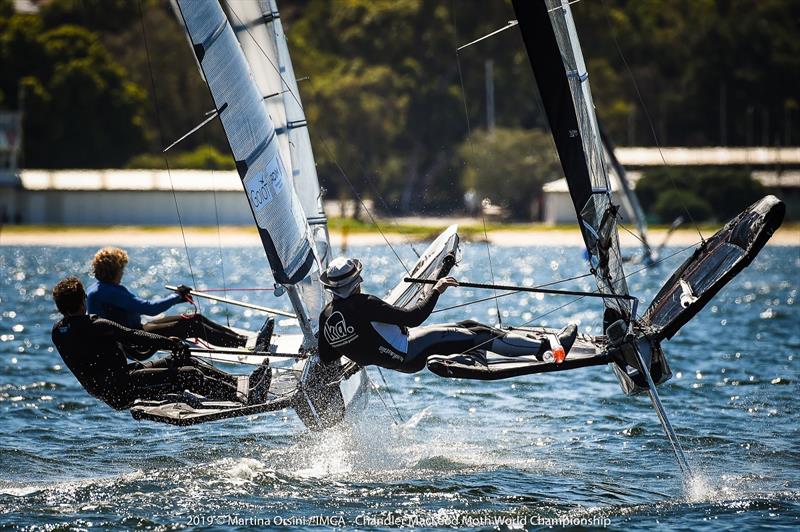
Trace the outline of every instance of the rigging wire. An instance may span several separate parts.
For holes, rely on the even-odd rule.
[[[246,288],[226,287],[221,288],[206,288],[198,289],[198,291],[205,292],[222,292],[245,291],[273,291],[276,289],[273,287],[256,287]]]
[[[490,274],[491,281],[494,286],[495,283],[495,277],[493,271],[493,267],[489,242],[486,228],[485,217],[482,217],[483,223],[484,240],[485,240],[487,254],[488,258]],[[495,287],[493,290],[494,296],[494,300],[497,314],[498,326],[502,328],[502,319],[497,296],[497,290]]]
[[[516,290],[508,292],[502,294],[479,299],[435,310],[431,313],[437,313],[464,307],[474,304],[491,300],[495,298],[499,298],[521,293],[523,292],[519,290]],[[580,275],[554,281],[532,287],[530,288],[544,288],[570,281],[592,276],[593,276],[592,272]]]
[[[392,412],[388,406],[379,388],[369,376],[369,374],[365,372],[365,374],[371,386],[378,396],[385,410],[391,419],[393,424],[397,426],[400,425]],[[399,410],[398,413],[399,416]]]
[[[221,233],[219,209],[218,210],[216,183],[215,175],[213,169],[211,169],[214,206],[216,220],[218,240],[218,250],[223,286],[224,297],[227,298],[228,294],[223,252],[222,247]],[[230,306],[226,304],[225,309],[226,324],[230,329]],[[207,133],[205,133],[206,141],[207,139]]]
[[[530,325],[535,321],[537,321],[554,313],[587,297],[583,295],[569,301],[546,312],[533,317],[520,325],[516,326],[508,326],[508,330],[520,329]],[[705,241],[700,241],[679,250],[663,258],[656,261],[654,265],[665,261],[677,255],[695,247]],[[499,330],[497,335],[477,345],[457,354],[462,355],[479,348],[490,343],[496,339],[501,337],[504,332]],[[646,266],[622,277],[626,279],[631,276],[651,268],[653,266]],[[598,289],[597,293],[601,293]]]
[[[159,142],[163,150],[165,139],[160,114],[157,91],[151,62],[142,6],[142,0],[138,0],[138,8],[140,21],[146,54],[147,62],[157,126],[159,133]],[[164,159],[166,166],[173,198],[180,227],[184,246],[193,286],[197,285],[183,223],[176,192],[174,186],[168,157],[164,154]],[[197,304],[194,308],[197,309]]]
[[[603,7],[603,13],[616,49],[624,65],[645,115],[648,125],[664,166],[669,168],[663,153],[661,144],[655,129],[654,124],[635,77],[618,41],[614,28],[608,13],[608,6],[606,0],[601,0]],[[685,203],[681,202],[681,206],[691,221],[701,239],[701,243],[705,243],[705,239],[701,231],[699,226],[687,208]],[[675,181],[671,174],[667,173],[675,191],[679,190]]]
[[[362,197],[349,177],[339,163],[325,139],[313,133],[309,127],[308,131],[318,140],[320,144],[350,188],[362,208],[363,208],[389,248],[408,274],[410,271],[386,236],[370,210],[366,205]],[[233,16],[238,20],[239,24],[250,37],[253,42],[273,69],[279,76],[283,84],[286,85],[286,90],[292,97],[302,110],[302,105],[299,98],[284,81],[280,71],[279,66],[275,65],[261,45],[255,38],[248,27],[239,16],[229,1],[225,0],[226,5]],[[384,205],[388,208],[381,195],[373,190]],[[370,181],[365,177],[364,180],[372,188]],[[366,176],[363,166],[358,161],[365,176]],[[411,247],[415,254],[419,255],[412,245]]]
[[[392,393],[381,367],[377,365],[376,367],[385,387],[387,393],[393,405],[398,417],[402,421],[400,422],[405,422],[405,420],[401,413]]]

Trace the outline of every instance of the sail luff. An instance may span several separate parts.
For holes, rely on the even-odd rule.
[[[561,0],[534,1],[528,0],[512,0],[518,23],[537,84],[575,208],[583,238],[590,256],[591,268],[601,292],[620,295],[628,293],[623,272],[616,225],[616,208],[611,201],[611,191],[602,155],[600,137],[585,66],[568,2]],[[630,319],[630,305],[626,302],[610,298],[605,300],[606,309],[615,311],[606,316],[606,322],[618,318]]]
[[[262,97],[250,76],[250,70],[232,29],[218,3],[193,0],[178,0],[178,6],[188,35],[208,86],[232,153],[275,280],[283,284],[295,284],[305,277],[315,264],[308,224],[279,152],[275,128],[265,108]]]

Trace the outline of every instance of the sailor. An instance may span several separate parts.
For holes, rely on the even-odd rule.
[[[426,298],[410,309],[395,307],[374,296],[362,293],[360,288],[363,280],[361,276],[362,264],[356,259],[340,257],[333,260],[326,271],[320,276],[322,284],[332,293],[333,299],[323,310],[320,317],[319,354],[321,362],[329,363],[344,355],[362,366],[375,365],[407,373],[415,373],[424,369],[430,355],[455,355],[468,357],[471,361],[482,360],[482,353],[487,350],[506,356],[518,356],[531,355],[541,359],[550,348],[549,340],[541,340],[500,330],[472,321],[449,324],[420,327],[433,311],[439,296],[452,286],[458,286],[458,281],[452,277],[445,277],[438,280]],[[571,323],[558,334],[560,344],[567,353],[577,337],[577,327]]]
[[[147,300],[134,294],[121,283],[125,267],[128,263],[128,255],[124,250],[114,247],[104,247],[96,253],[93,260],[93,271],[96,281],[87,290],[88,312],[130,328],[139,329],[164,336],[172,336],[184,339],[191,337],[200,338],[214,345],[228,347],[243,347],[246,343],[247,337],[214,322],[199,313],[165,316],[142,324],[141,315],[153,316],[161,313],[181,302],[192,302],[190,293],[191,289],[183,285],[179,286],[177,293],[163,299]]]
[[[249,376],[248,386],[237,392],[237,378],[190,357],[181,340],[175,337],[167,337],[123,326],[115,322],[86,313],[86,296],[82,283],[76,277],[67,277],[56,284],[53,290],[53,298],[63,317],[52,329],[52,339],[66,365],[89,394],[102,400],[115,409],[123,409],[131,406],[135,399],[157,400],[168,399],[168,394],[182,394],[185,390],[212,400],[222,400],[253,404],[266,402],[271,376],[268,365],[260,366]],[[175,354],[153,362],[127,362],[123,346],[137,346],[171,351]]]

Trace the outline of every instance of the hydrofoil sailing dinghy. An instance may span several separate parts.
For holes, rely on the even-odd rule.
[[[362,409],[367,399],[368,379],[365,370],[346,358],[336,367],[320,366],[314,354],[316,349],[317,319],[328,298],[319,281],[319,272],[326,266],[329,252],[328,233],[306,124],[275,2],[250,0],[227,4],[228,16],[216,1],[177,0],[177,8],[204,79],[210,91],[215,107],[213,114],[220,119],[246,193],[278,291],[288,295],[294,311],[285,316],[296,318],[302,334],[272,334],[260,350],[216,348],[202,344],[191,351],[196,359],[232,367],[270,363],[272,379],[267,402],[253,405],[207,401],[201,397],[185,395],[158,402],[138,401],[131,410],[133,418],[186,425],[292,407],[306,426],[318,430],[339,423],[347,413]],[[453,225],[429,246],[411,271],[426,280],[446,275],[454,263],[459,238]],[[401,281],[386,300],[401,307],[413,305],[430,287]],[[194,291],[194,297],[211,297],[269,313],[281,313],[265,307],[250,305]]]
[[[574,204],[597,287],[595,292],[573,292],[539,288],[511,287],[520,291],[559,293],[601,299],[604,306],[603,333],[598,336],[580,335],[564,361],[532,355],[508,357],[477,348],[471,353],[430,358],[428,369],[446,378],[498,379],[611,364],[626,395],[648,390],[661,416],[655,386],[668,380],[672,374],[660,345],[706,305],[711,298],[754,258],[783,220],[784,205],[771,195],[756,203],[702,244],[670,278],[642,316],[638,315],[638,300],[628,293],[618,240],[617,207],[611,200],[611,190],[585,67],[567,0],[513,1],[514,8]],[[333,368],[319,364],[315,354],[316,316],[304,289],[319,293],[318,276],[323,263],[317,239],[292,185],[276,139],[281,136],[263,105],[271,96],[262,94],[249,74],[247,61],[225,16],[216,2],[178,1],[190,40],[214,100],[254,214],[274,278],[287,291],[303,334],[291,340],[277,333],[267,353],[231,353],[253,362],[280,355],[295,356],[288,368],[275,367],[269,402],[247,406],[191,401],[139,405],[131,409],[135,417],[179,424],[189,424],[292,406],[306,425],[313,429],[330,427],[364,402],[367,380],[364,370],[348,360]],[[459,239],[454,227],[447,230],[423,254],[408,276],[390,294],[386,302],[401,306],[414,305],[454,264]],[[498,329],[498,335],[512,331],[552,343],[558,331],[526,325]],[[271,1],[271,11],[259,20],[274,24],[276,11]],[[254,26],[237,17],[238,24],[246,29]],[[314,310],[324,305],[324,298],[314,300]],[[252,36],[252,32],[239,29],[239,37]],[[225,353],[209,353],[209,359]]]
[[[659,342],[671,337],[702,308],[717,292],[755,257],[784,219],[785,206],[776,197],[768,196],[751,206],[712,237],[704,241],[667,282],[641,317],[637,316],[638,300],[629,294],[622,262],[617,229],[618,207],[612,203],[607,164],[614,161],[603,142],[594,111],[587,74],[568,0],[513,1],[518,23],[578,217],[577,221],[589,254],[590,272],[596,279],[597,292],[559,292],[584,298],[602,298],[604,305],[603,336],[580,335],[564,362],[544,357],[507,357],[478,348],[474,357],[468,352],[453,356],[432,357],[427,368],[443,377],[491,380],[598,365],[611,364],[626,394],[648,390],[648,376],[657,385],[669,379],[672,374]],[[523,326],[498,329],[498,335],[510,330],[541,340],[553,337],[555,330]],[[559,290],[507,286],[464,284],[472,287],[551,293]]]

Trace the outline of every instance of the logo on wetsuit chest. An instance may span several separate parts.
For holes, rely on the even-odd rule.
[[[337,311],[330,315],[326,321],[324,328],[324,334],[327,341],[334,347],[339,347],[347,344],[358,338],[358,334],[355,331],[354,327],[348,326],[341,312]]]

